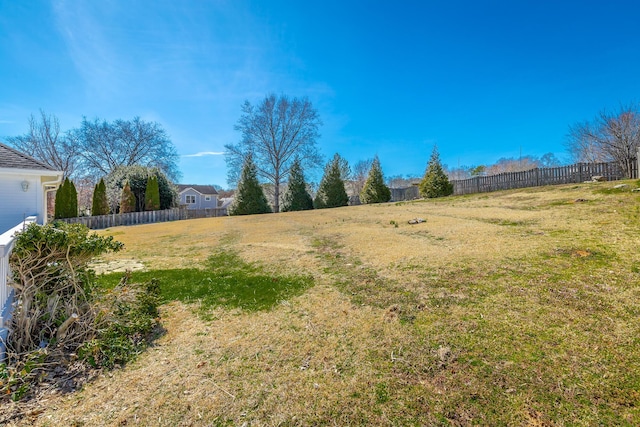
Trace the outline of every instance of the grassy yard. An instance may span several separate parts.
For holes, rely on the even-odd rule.
[[[51,397],[16,425],[159,425],[163,426],[272,425],[508,425],[535,426],[640,425],[640,193],[630,191],[638,185],[628,180],[626,188],[614,189],[615,183],[579,184],[430,200],[258,216],[207,219],[117,228],[101,232],[124,242],[127,249],[102,260],[95,267],[104,272],[116,266],[145,266],[132,277],[138,280],[159,279],[165,302],[161,311],[166,333],[133,364],[99,377],[76,394]],[[103,278],[106,287],[118,279],[110,273]],[[426,222],[409,224],[414,217]]]

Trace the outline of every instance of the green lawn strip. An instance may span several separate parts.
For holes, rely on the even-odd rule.
[[[303,276],[278,276],[264,273],[259,266],[244,262],[236,254],[228,252],[220,252],[211,256],[203,268],[189,268],[132,272],[129,282],[146,282],[154,279],[158,280],[163,304],[171,301],[200,302],[204,310],[213,307],[239,308],[248,311],[269,310],[282,301],[300,294],[314,283],[312,278]],[[98,277],[101,285],[107,287],[115,286],[122,277],[123,273],[110,273]]]

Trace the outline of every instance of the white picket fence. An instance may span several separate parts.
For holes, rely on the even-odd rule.
[[[20,232],[29,224],[35,222],[37,218],[33,216],[25,218],[25,220],[11,229],[0,235],[0,360],[3,360],[4,348],[4,343],[7,332],[5,324],[10,318],[14,292],[12,288],[7,284],[11,273],[9,266],[9,258],[14,245],[16,234]]]

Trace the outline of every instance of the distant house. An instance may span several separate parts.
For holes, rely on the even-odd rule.
[[[219,214],[222,216],[228,215],[228,211],[232,204],[234,200],[234,197],[229,197],[225,198],[220,199],[218,208],[220,209]]]
[[[0,234],[23,222],[26,217],[35,216],[38,223],[43,224],[47,222],[47,205],[46,200],[48,192],[57,189],[63,177],[63,173],[12,148],[0,143]]]
[[[218,207],[218,193],[214,187],[210,185],[188,185],[178,184],[179,204],[187,207],[187,209],[214,209]]]

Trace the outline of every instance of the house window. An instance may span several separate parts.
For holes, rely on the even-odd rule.
[[[196,202],[196,196],[194,195],[187,195],[186,194],[185,199],[186,204],[195,204]]]
[[[205,196],[205,201],[211,201],[211,196]]]

